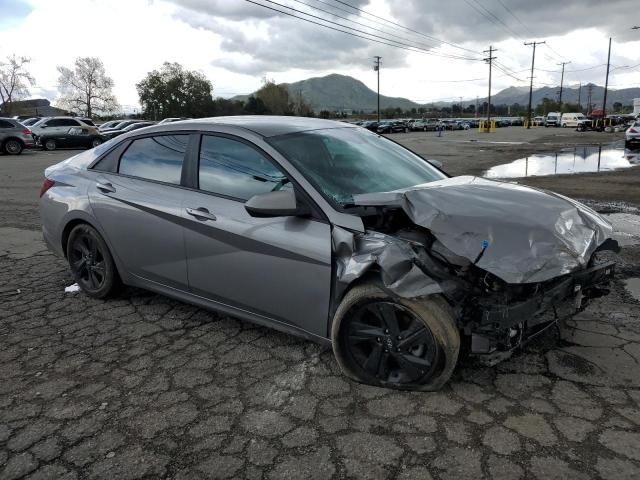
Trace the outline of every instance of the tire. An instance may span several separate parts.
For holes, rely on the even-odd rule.
[[[460,347],[460,336],[451,308],[440,296],[416,299],[405,299],[391,296],[375,283],[365,283],[354,287],[344,297],[335,314],[331,332],[331,338],[335,357],[343,373],[355,381],[376,386],[398,389],[432,391],[440,389],[450,378],[457,363]]]
[[[69,235],[66,248],[67,257],[74,280],[87,295],[94,298],[104,299],[117,292],[121,283],[113,258],[104,240],[94,228],[87,224],[80,224],[73,228]]]
[[[97,138],[94,138],[91,143],[91,148],[94,148],[102,144],[103,143],[101,139]]]
[[[48,151],[52,151],[56,149],[57,147],[57,143],[52,139],[48,139],[44,142],[43,147],[44,149]]]
[[[7,154],[12,155],[18,155],[22,153],[23,149],[23,145],[20,141],[16,139],[11,138],[5,142],[4,146],[4,150]]]

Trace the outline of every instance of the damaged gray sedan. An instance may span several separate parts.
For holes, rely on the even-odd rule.
[[[610,225],[594,211],[566,197],[514,184],[469,177],[450,177],[434,165],[384,137],[349,124],[313,119],[257,116],[202,119],[154,126],[129,133],[47,169],[40,202],[44,237],[50,249],[68,260],[73,276],[86,295],[107,298],[123,284],[139,287],[330,345],[344,373],[357,381],[388,387],[435,390],[448,381],[461,354],[502,357],[552,324],[580,309],[590,297],[607,292],[602,288],[614,274],[614,264],[598,261],[600,250],[617,250]]]

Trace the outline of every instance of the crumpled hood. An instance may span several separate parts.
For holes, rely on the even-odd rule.
[[[529,283],[545,281],[568,273],[586,264],[597,247],[611,236],[612,226],[593,210],[564,196],[516,184],[496,181],[470,176],[462,176],[442,180],[399,191],[354,196],[354,204],[365,206],[388,206],[402,208],[414,223],[430,230],[436,239],[452,252],[473,262],[479,267],[510,283]]]

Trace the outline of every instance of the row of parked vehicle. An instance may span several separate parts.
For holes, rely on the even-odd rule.
[[[374,132],[383,134],[416,131],[463,130],[468,130],[474,128],[478,128],[481,120],[477,118],[454,118],[446,119],[430,118],[428,119],[398,119],[375,121],[361,121],[349,122],[363,127]],[[505,118],[495,118],[491,120],[495,122],[497,127],[518,126],[524,125],[521,117],[507,117]]]
[[[106,141],[128,132],[159,123],[167,123],[187,119],[183,118],[167,118],[159,122],[136,119],[122,119],[109,121],[97,126],[90,118],[65,116],[43,117],[26,118],[22,117],[6,118],[0,118],[0,150],[8,154],[19,154],[26,148],[42,148],[46,150],[54,150],[58,148],[93,148]]]

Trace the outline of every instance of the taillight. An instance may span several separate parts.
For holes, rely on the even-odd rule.
[[[638,131],[636,129],[632,128],[630,128],[629,131],[629,133],[638,133]]]
[[[40,193],[40,197],[42,197],[49,189],[55,185],[55,181],[45,178],[45,179],[41,188]]]
[[[32,135],[32,133],[30,129],[26,128],[21,132],[25,135]]]

